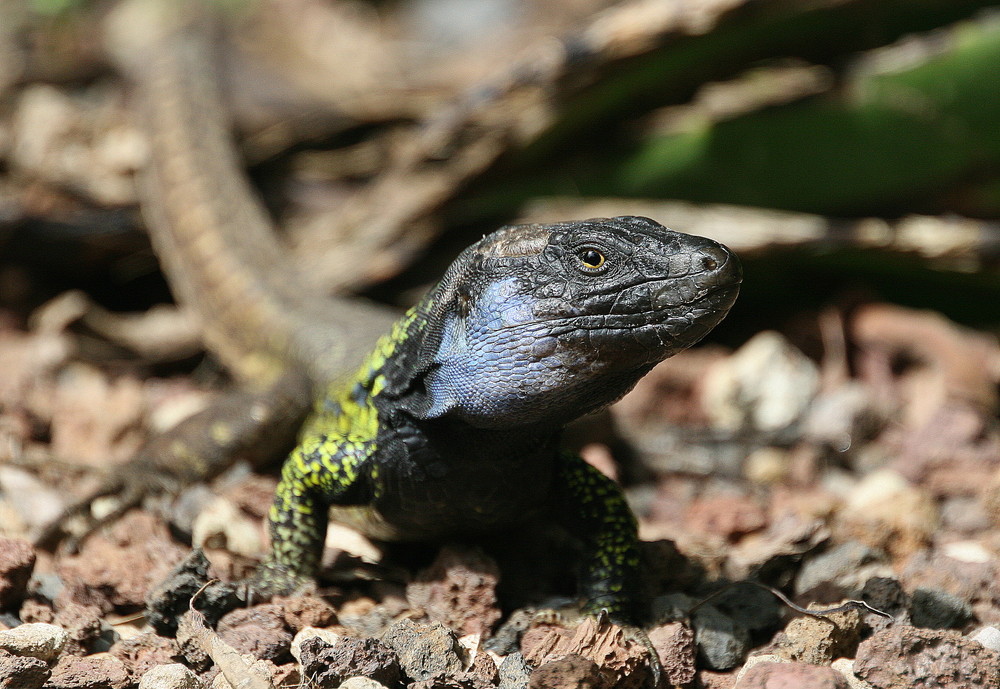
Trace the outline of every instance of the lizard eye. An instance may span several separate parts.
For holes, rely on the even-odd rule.
[[[577,255],[582,265],[584,272],[594,274],[602,272],[606,264],[606,256],[599,250],[592,247],[584,247],[577,250]]]

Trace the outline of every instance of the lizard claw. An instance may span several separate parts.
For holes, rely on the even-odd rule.
[[[655,689],[660,687],[664,673],[662,663],[658,653],[645,630],[640,627],[629,624],[620,624],[618,625],[622,630],[626,639],[641,645],[646,649],[647,653],[646,663],[652,677],[652,687]]]

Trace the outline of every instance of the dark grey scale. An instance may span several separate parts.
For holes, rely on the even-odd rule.
[[[318,413],[328,416],[339,416],[342,412],[342,410],[339,403],[335,401],[331,396],[324,397],[322,402],[319,406]]]
[[[351,390],[351,400],[360,407],[366,405],[369,397],[369,391],[363,383],[359,381],[354,384]]]

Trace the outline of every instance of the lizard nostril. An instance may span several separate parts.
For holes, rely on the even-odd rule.
[[[722,270],[726,265],[730,255],[727,249],[719,245],[711,245],[701,247],[698,253],[698,261],[702,271],[712,273]]]

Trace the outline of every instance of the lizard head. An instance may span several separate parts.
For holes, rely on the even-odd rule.
[[[560,423],[607,405],[628,391],[652,366],[700,340],[726,315],[737,296],[743,274],[736,256],[725,247],[709,239],[674,232],[645,217],[621,217],[542,225],[508,226],[487,236],[461,254],[426,303],[428,323],[421,357],[424,361],[425,418],[456,417],[480,427],[506,428],[535,423]]]

